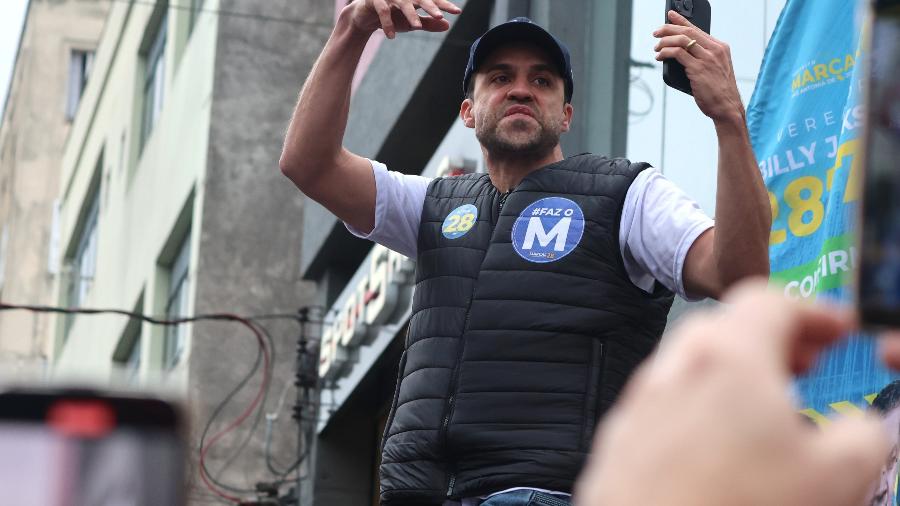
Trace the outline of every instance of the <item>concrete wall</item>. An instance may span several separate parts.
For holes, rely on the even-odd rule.
[[[203,198],[199,208],[202,222],[198,244],[195,311],[199,313],[226,310],[244,314],[291,313],[312,301],[313,284],[301,282],[298,253],[302,245],[304,197],[280,172],[278,164],[285,131],[302,85],[333,27],[333,0],[267,0],[259,5],[258,13],[288,21],[257,22],[238,17],[220,16],[216,48],[207,165],[201,184]],[[247,370],[256,352],[250,335],[231,326],[196,325],[192,334],[189,385],[192,412],[196,420],[204,420]],[[291,323],[274,326],[278,357],[268,410],[272,410],[281,392],[293,381],[297,328]],[[262,430],[247,445],[248,458],[234,463],[221,477],[225,482],[251,488],[257,480],[272,479],[262,465]],[[272,445],[278,462],[286,464],[297,458],[297,428],[286,409],[281,414]],[[212,430],[223,428],[252,398],[251,388],[236,397],[235,409],[226,412]],[[238,446],[237,440],[210,452],[210,465],[214,470],[228,460],[230,448]],[[221,0],[220,9],[246,12],[245,0]]]
[[[0,281],[0,299],[10,303],[52,304],[53,277],[49,260],[53,203],[57,197],[63,147],[71,125],[65,114],[70,54],[72,50],[91,50],[96,48],[111,3],[103,0],[69,0],[61,1],[31,0],[29,7],[13,73],[7,105],[0,127]],[[0,312],[0,360],[45,361],[54,320],[50,316],[23,312]]]

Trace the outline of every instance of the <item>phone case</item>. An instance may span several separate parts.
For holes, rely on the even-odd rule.
[[[668,24],[668,11],[673,10],[683,15],[693,24],[708,34],[711,27],[711,7],[708,0],[666,0],[665,20]],[[663,71],[664,82],[671,87],[693,96],[691,85],[683,66],[675,59],[664,60]]]

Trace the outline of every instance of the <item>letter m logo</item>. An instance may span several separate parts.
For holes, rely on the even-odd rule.
[[[544,228],[540,217],[531,217],[529,221],[522,247],[525,250],[531,250],[534,246],[535,238],[542,247],[547,247],[551,242],[555,241],[554,250],[560,253],[564,251],[572,219],[568,217],[561,219],[548,233]]]

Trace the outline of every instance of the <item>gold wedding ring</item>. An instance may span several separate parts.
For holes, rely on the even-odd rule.
[[[693,46],[697,44],[697,40],[695,39],[691,39],[690,41],[684,49],[689,51]]]

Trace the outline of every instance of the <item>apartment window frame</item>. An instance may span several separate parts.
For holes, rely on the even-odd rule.
[[[144,361],[143,350],[143,321],[137,318],[130,318],[127,322],[112,356],[112,361],[124,373],[122,379],[128,384],[133,385],[138,383],[142,362]],[[138,300],[132,311],[134,313],[142,313],[144,305],[143,290]]]
[[[74,308],[80,307],[90,292],[96,273],[99,236],[99,218],[100,196],[99,188],[97,187],[91,190],[90,196],[86,201],[87,205],[74,252],[67,263],[69,267],[66,306]],[[75,319],[75,314],[67,314],[65,324],[65,334],[67,335]]]
[[[70,50],[70,56],[65,115],[68,122],[74,119],[88,82],[94,61],[95,51],[86,49],[74,48]]]
[[[187,317],[190,312],[190,280],[191,234],[190,227],[178,247],[177,252],[168,271],[168,285],[164,310],[166,318],[170,320]],[[163,355],[163,366],[167,369],[174,368],[182,359],[187,338],[187,325],[170,325],[165,328]]]
[[[141,151],[146,144],[155,127],[161,113],[165,98],[166,78],[166,51],[168,44],[168,6],[166,1],[158,21],[149,33],[153,34],[150,44],[142,54],[142,60],[144,72],[142,86],[141,141]]]
[[[125,380],[132,385],[136,380],[140,372],[140,367],[143,359],[142,354],[142,337],[139,332],[131,346],[127,358],[124,363],[125,375]]]
[[[202,12],[205,0],[190,0],[189,10],[188,15],[188,35],[192,34],[195,27],[198,21],[199,17]]]

